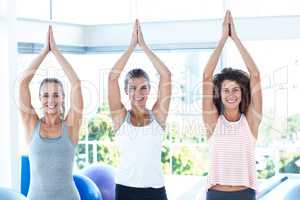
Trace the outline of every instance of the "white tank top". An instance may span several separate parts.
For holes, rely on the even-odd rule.
[[[154,114],[150,111],[151,122],[147,125],[141,127],[133,126],[130,121],[130,114],[131,113],[127,112],[125,120],[121,126],[116,133],[116,142],[119,150],[120,156],[120,163],[117,172],[116,179],[116,183],[126,186],[133,187],[142,188],[149,187],[156,188],[160,188],[164,186],[164,180],[161,165],[161,152],[163,140],[163,136],[164,130],[160,125],[155,118]]]
[[[239,121],[233,122],[228,121],[223,115],[220,115],[213,134],[208,140],[209,144],[209,162],[208,183],[207,188],[217,184],[226,185],[241,186],[245,186],[257,190],[257,184],[255,162],[255,153],[256,139],[252,134],[245,115],[242,114]]]

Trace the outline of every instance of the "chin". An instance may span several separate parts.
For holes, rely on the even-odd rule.
[[[134,103],[133,105],[138,108],[141,109],[145,109],[146,107],[146,103]]]
[[[59,111],[55,110],[51,111],[53,110],[44,110],[44,113],[47,113],[49,115],[58,115],[59,113]]]
[[[225,109],[234,110],[239,109],[239,105],[225,105]]]

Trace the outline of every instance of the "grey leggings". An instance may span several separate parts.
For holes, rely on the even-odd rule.
[[[206,200],[255,200],[255,191],[252,189],[248,188],[240,191],[229,192],[213,190],[214,189],[209,189],[206,196]]]

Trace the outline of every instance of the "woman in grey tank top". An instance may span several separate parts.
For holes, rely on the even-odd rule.
[[[60,52],[56,46],[51,25],[49,28],[45,45],[41,52],[33,61],[30,66],[23,74],[20,84],[20,89],[19,93],[20,99],[20,109],[21,115],[26,131],[26,138],[29,149],[29,153],[31,180],[28,196],[28,200],[80,200],[79,194],[74,183],[72,173],[75,147],[78,141],[78,137],[81,124],[83,105],[83,101],[80,81],[72,67]],[[70,109],[64,119],[65,113],[64,99],[65,95],[62,84],[57,78],[47,78],[42,81],[39,91],[39,96],[45,117],[39,118],[34,109],[31,103],[31,97],[29,88],[29,84],[40,65],[50,51],[51,51],[70,81],[71,85]]]

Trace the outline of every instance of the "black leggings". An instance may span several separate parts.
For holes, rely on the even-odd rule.
[[[116,195],[115,200],[167,200],[167,197],[165,187],[159,188],[138,188],[125,186],[117,184],[116,185]]]
[[[229,192],[213,190],[214,189],[209,189],[206,196],[206,200],[255,200],[255,191],[252,189],[248,188],[240,191]]]

